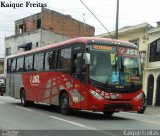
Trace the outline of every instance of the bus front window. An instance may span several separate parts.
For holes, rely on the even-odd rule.
[[[134,85],[137,86],[141,86],[142,82],[142,78],[141,65],[138,51],[135,47],[134,49],[125,47],[119,47],[104,45],[91,45],[90,48],[91,62],[89,68],[89,77],[91,81],[93,84],[105,86],[105,87],[115,89],[125,89],[130,88]]]
[[[133,84],[136,85],[141,84],[142,80],[142,76],[141,67],[140,59],[138,54],[138,50],[127,48],[122,48],[122,47],[118,49],[119,53],[119,58],[120,68],[119,72],[120,70],[120,81],[121,85],[126,86]]]
[[[105,84],[112,84],[114,82],[118,82],[119,78],[118,77],[118,73],[116,62],[116,51],[115,47],[102,45],[93,45],[93,46],[90,50],[91,56],[90,73],[90,79],[97,82]],[[114,78],[113,76],[114,73]],[[117,74],[117,78],[116,76]]]

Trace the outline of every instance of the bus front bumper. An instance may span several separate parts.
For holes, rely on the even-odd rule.
[[[124,111],[139,111],[141,109],[142,103],[142,99],[141,99],[138,101],[133,100],[127,101],[124,100],[123,102],[122,100],[120,101],[104,100],[100,102],[95,103],[95,101],[90,105],[91,107],[89,108],[93,111],[111,111],[115,112]]]

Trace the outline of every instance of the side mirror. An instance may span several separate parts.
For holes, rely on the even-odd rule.
[[[90,54],[91,53],[84,53],[85,63],[86,64],[90,64],[91,63]]]

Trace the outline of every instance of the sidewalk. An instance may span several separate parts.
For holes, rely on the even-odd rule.
[[[147,105],[146,110],[144,114],[153,115],[160,115],[160,106],[148,106]]]

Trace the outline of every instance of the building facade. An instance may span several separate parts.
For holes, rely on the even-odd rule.
[[[69,15],[64,15],[55,11],[44,8],[43,7],[41,12],[30,16],[25,18],[20,19],[16,21],[15,22],[15,35],[8,37],[5,38],[5,56],[12,55],[10,54],[15,54],[18,52],[24,51],[43,46],[63,41],[69,39],[82,36],[94,36],[95,29],[94,27],[79,21],[73,18]]]
[[[147,104],[150,105],[156,106],[160,106],[160,26],[157,27],[152,29],[148,32],[149,34],[149,42],[147,50],[146,63],[144,71],[144,78],[143,76],[144,83],[143,87],[147,95]]]

